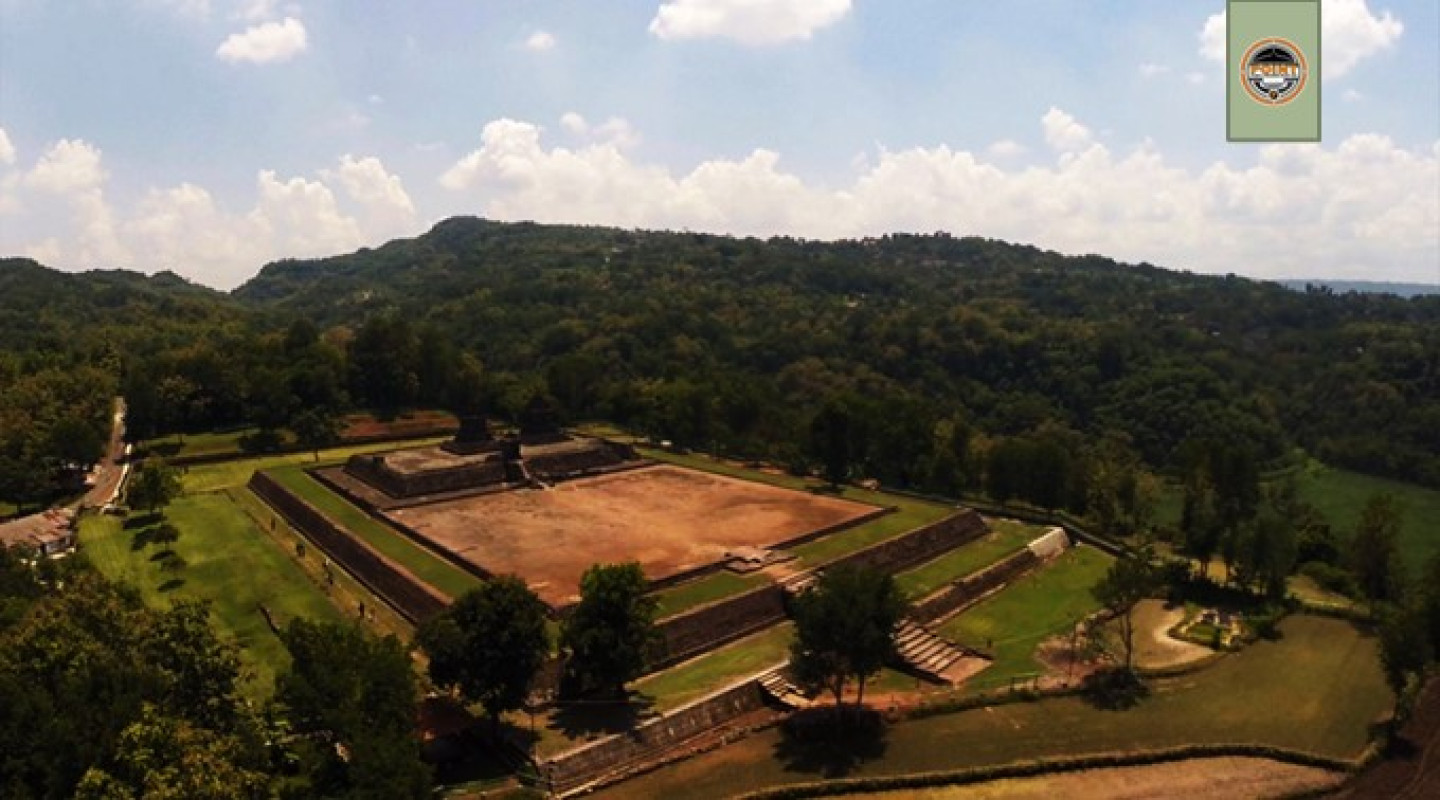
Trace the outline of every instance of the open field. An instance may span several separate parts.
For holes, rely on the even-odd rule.
[[[658,466],[565,482],[544,490],[517,490],[395,510],[389,515],[458,555],[491,572],[520,574],[545,601],[557,606],[576,599],[581,575],[591,564],[638,560],[648,578],[657,579],[725,559],[727,551],[742,547],[765,547],[873,512],[874,508],[828,496],[799,492],[671,466]]]
[[[249,689],[254,697],[268,696],[275,674],[289,661],[282,644],[270,631],[258,609],[264,603],[280,625],[297,616],[322,621],[336,621],[343,617],[328,597],[281,548],[255,527],[252,521],[223,494],[181,496],[168,507],[165,517],[183,532],[173,548],[188,564],[177,573],[165,573],[154,556],[159,547],[134,548],[134,531],[124,529],[121,519],[111,516],[88,516],[81,525],[81,544],[89,559],[110,579],[134,587],[148,605],[165,608],[173,598],[201,599],[211,602],[212,621],[220,635],[233,639],[242,649],[243,662],[254,677]]]
[[[1236,757],[1194,759],[1142,766],[1104,768],[1026,778],[1007,779],[964,785],[853,795],[872,800],[1028,800],[1050,800],[1057,797],[1077,799],[1144,800],[1160,797],[1179,797],[1202,800],[1291,796],[1334,788],[1346,777],[1345,773],[1260,758]]]
[[[640,447],[642,454],[650,458],[700,470],[882,507],[894,507],[895,512],[830,536],[792,548],[803,567],[817,566],[858,549],[941,519],[953,513],[956,507],[882,492],[869,491],[852,486],[844,486],[837,492],[833,492],[821,482],[789,475],[748,469],[706,456],[673,454],[662,450]]]
[[[1076,622],[1100,607],[1089,591],[1104,575],[1113,559],[1096,549],[1082,545],[1071,548],[1051,562],[1011,583],[997,593],[948,621],[941,628],[941,633],[961,643],[992,653],[993,664],[967,685],[977,689],[991,688],[1007,682],[1013,677],[1032,675],[1043,668],[1033,657],[1036,646],[1046,638],[1070,631]]]
[[[1297,615],[1281,622],[1282,639],[1257,643],[1198,672],[1177,678],[1154,681],[1152,694],[1129,710],[1102,709],[1081,697],[1054,698],[934,716],[893,725],[879,743],[863,754],[839,757],[786,743],[778,730],[764,731],[721,749],[615,786],[606,796],[719,798],[769,786],[820,779],[824,774],[856,776],[896,774],[1009,763],[1036,757],[1089,754],[1178,746],[1187,743],[1260,743],[1342,758],[1356,758],[1367,744],[1369,725],[1389,712],[1391,697],[1380,670],[1374,641],[1345,621]]]
[[[298,465],[269,470],[270,477],[388,557],[403,566],[422,580],[453,598],[458,597],[481,583],[479,578],[446,561],[400,533],[378,521],[313,479]]]
[[[912,599],[918,599],[948,583],[971,574],[993,564],[1025,547],[1031,541],[1045,533],[1047,526],[1022,524],[1014,521],[986,518],[992,531],[981,539],[968,543],[942,556],[916,568],[896,575],[897,585]]]

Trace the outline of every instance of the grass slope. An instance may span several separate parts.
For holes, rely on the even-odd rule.
[[[295,465],[337,464],[345,461],[350,455],[386,451],[406,447],[424,446],[441,442],[445,438],[432,438],[420,440],[351,446],[321,450],[318,462],[312,453],[297,453],[238,459],[210,464],[182,467],[182,485],[186,493],[192,494],[218,491],[245,485],[254,472]]]
[[[879,746],[852,765],[786,744],[779,731],[764,731],[722,749],[624,783],[602,796],[716,798],[781,784],[820,780],[825,772],[851,776],[898,774],[1008,763],[1044,756],[1100,753],[1175,746],[1187,743],[1261,743],[1343,758],[1356,757],[1368,743],[1368,726],[1388,712],[1392,698],[1379,669],[1374,640],[1342,620],[1302,616],[1283,621],[1280,641],[1260,642],[1198,673],[1154,683],[1154,692],[1136,707],[1122,711],[1097,708],[1081,697],[1058,698],[941,715],[893,725]]]
[[[758,572],[747,575],[740,575],[724,570],[662,590],[654,595],[659,602],[657,620],[738,594],[766,583],[768,579]]]
[[[1031,675],[1042,668],[1032,657],[1036,646],[1045,639],[1070,630],[1077,621],[1099,607],[1089,591],[1104,575],[1112,560],[1108,555],[1089,547],[1076,546],[1039,570],[1026,575],[974,607],[953,618],[942,626],[941,633],[973,647],[993,652],[993,664],[971,682],[977,690],[1008,682],[1013,677]]]
[[[1023,548],[1031,541],[1045,533],[1047,526],[1025,524],[1009,520],[987,519],[992,531],[979,540],[971,542],[921,566],[897,575],[897,584],[911,599],[919,599],[948,583],[996,563]]]
[[[269,470],[268,474],[286,488],[311,504],[351,532],[428,583],[451,597],[458,597],[481,583],[479,578],[447,562],[397,531],[381,523],[334,493],[312,478],[298,465]]]
[[[148,605],[164,608],[176,597],[210,601],[213,623],[222,636],[230,637],[241,647],[244,664],[254,677],[250,687],[253,697],[268,696],[276,673],[289,661],[281,641],[270,631],[258,609],[261,603],[268,607],[279,625],[297,616],[319,621],[338,621],[342,616],[319,586],[310,580],[279,546],[255,528],[251,520],[223,494],[206,494],[181,497],[169,505],[165,516],[183,532],[174,549],[188,564],[176,574],[162,572],[159,562],[152,559],[158,549],[153,546],[140,550],[133,549],[134,532],[125,530],[120,519],[110,516],[89,516],[83,521],[80,536],[86,555],[109,578],[136,588]]]
[[[740,679],[786,660],[794,629],[790,622],[774,626],[692,660],[642,679],[631,687],[651,699],[655,709],[664,712],[684,705]]]

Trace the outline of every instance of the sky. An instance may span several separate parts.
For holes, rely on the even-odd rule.
[[[1440,4],[1432,0],[1323,0],[1323,141],[1318,144],[1236,144],[1224,140],[1224,3],[1217,0],[1074,0],[407,0],[0,0],[0,255],[28,256],[54,268],[168,270],[222,290],[241,284],[269,261],[338,254],[421,233],[450,215],[824,239],[944,230],[1205,273],[1440,283]]]

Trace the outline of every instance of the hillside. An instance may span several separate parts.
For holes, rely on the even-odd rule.
[[[797,425],[825,396],[850,392],[924,419],[960,414],[988,433],[1011,435],[1054,423],[1090,434],[1120,429],[1151,464],[1169,465],[1186,438],[1219,437],[1250,441],[1271,461],[1298,443],[1336,464],[1432,484],[1439,482],[1440,298],[1288,291],[1276,284],[1119,264],[1098,256],[1074,258],[989,240],[914,235],[831,243],[492,222],[457,217],[421,236],[346,256],[271,264],[234,294],[252,306],[303,315],[325,328],[385,313],[438,329],[496,373],[544,373],[571,414],[634,418],[645,392],[698,387],[724,404],[730,394],[762,401],[736,400],[736,416],[779,416],[771,430]],[[684,439],[703,432],[671,430]]]

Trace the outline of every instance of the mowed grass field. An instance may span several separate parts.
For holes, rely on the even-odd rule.
[[[967,688],[985,689],[1006,683],[1013,678],[1032,675],[1043,668],[1034,658],[1036,646],[1049,637],[1070,631],[1076,622],[1100,607],[1089,591],[1104,575],[1112,561],[1111,556],[1084,545],[1071,548],[1046,565],[1014,581],[992,596],[948,621],[941,628],[941,633],[963,644],[991,653],[995,659],[990,666],[966,684]]]
[[[881,744],[840,773],[850,776],[901,774],[1008,763],[1046,756],[1101,753],[1170,747],[1190,743],[1258,743],[1342,758],[1355,758],[1366,748],[1369,726],[1389,713],[1392,699],[1379,668],[1374,639],[1342,620],[1297,615],[1281,622],[1282,639],[1259,642],[1194,674],[1154,682],[1152,694],[1128,711],[1100,709],[1081,697],[1057,698],[978,709],[903,722],[890,726]],[[768,786],[819,780],[837,761],[785,743],[779,730],[770,730],[704,755],[618,785],[601,796],[721,798]]]
[[[1352,535],[1365,505],[1372,496],[1387,492],[1395,497],[1402,515],[1400,546],[1404,561],[1412,571],[1418,571],[1428,558],[1440,551],[1440,528],[1435,522],[1440,516],[1440,491],[1404,482],[1364,475],[1311,461],[1295,475],[1297,490],[1302,499],[1312,504],[1324,515],[1342,542]],[[1180,486],[1167,484],[1157,500],[1156,518],[1160,524],[1178,529],[1182,505],[1182,492]]]
[[[252,674],[251,695],[258,697],[268,696],[276,674],[289,660],[281,641],[271,632],[258,608],[263,603],[281,626],[296,616],[321,621],[339,621],[343,616],[325,593],[272,539],[254,528],[253,521],[223,494],[181,496],[167,508],[164,516],[182,532],[173,549],[188,562],[183,569],[169,574],[153,556],[161,549],[154,545],[138,550],[133,546],[136,530],[126,530],[120,517],[91,515],[83,521],[80,535],[85,554],[108,578],[135,588],[150,607],[164,608],[178,598],[206,600],[211,604],[212,621],[219,633],[240,645],[244,666]]]

